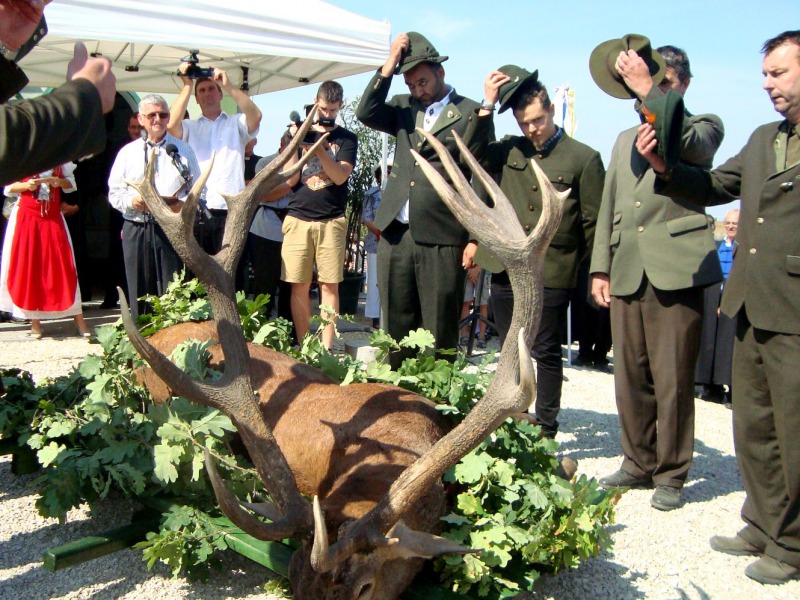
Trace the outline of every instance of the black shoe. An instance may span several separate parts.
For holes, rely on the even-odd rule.
[[[380,327],[380,319],[378,318],[373,318],[372,321],[372,328],[375,329],[379,329]]]
[[[714,536],[709,539],[709,543],[712,549],[718,552],[736,556],[753,555],[758,555],[763,554],[763,550],[751,544],[738,535],[730,537],[720,536]]]
[[[624,488],[648,489],[653,487],[652,479],[648,477],[641,478],[633,476],[622,469],[619,470],[607,476],[601,478],[597,481],[603,489],[608,489],[617,487]]]
[[[115,300],[105,299],[99,306],[100,309],[109,309],[116,308],[118,305],[118,300]]]
[[[579,355],[572,361],[572,366],[581,367],[590,367],[590,368],[594,365],[594,361],[590,357]]]
[[[680,496],[681,490],[678,488],[670,486],[658,485],[651,499],[651,506],[659,510],[666,511],[670,511],[676,509],[680,506]]]

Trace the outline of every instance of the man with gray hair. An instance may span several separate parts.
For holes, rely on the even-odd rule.
[[[182,263],[160,226],[154,221],[138,191],[126,182],[142,180],[148,161],[156,160],[154,180],[156,190],[175,213],[179,212],[194,180],[200,176],[200,169],[194,153],[188,144],[166,132],[170,117],[168,104],[161,96],[153,94],[143,97],[139,104],[138,120],[146,133],[143,137],[128,144],[119,151],[109,175],[109,203],[123,215],[122,239],[123,253],[132,316],[135,319],[146,310],[146,304],[136,301],[145,294],[162,294],[173,275],[181,270]]]

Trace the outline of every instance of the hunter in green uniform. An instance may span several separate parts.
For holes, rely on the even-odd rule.
[[[535,414],[544,436],[553,437],[557,434],[563,375],[561,341],[566,329],[568,304],[575,286],[579,264],[592,248],[597,216],[601,201],[605,170],[598,152],[568,136],[554,121],[554,107],[543,84],[538,79],[538,71],[531,72],[514,65],[506,65],[488,75],[485,81],[485,106],[479,113],[479,120],[487,118],[496,102],[500,101],[499,113],[511,108],[523,136],[509,136],[488,146],[481,164],[497,179],[502,190],[511,202],[524,230],[529,233],[535,228],[542,211],[541,185],[529,163],[536,160],[557,190],[571,190],[565,203],[562,221],[547,251],[544,264],[544,289],[542,318],[531,353],[537,362],[537,390]],[[491,248],[480,247],[475,257],[476,264],[492,272],[491,296],[495,322],[503,342],[508,331],[513,307],[513,294],[507,274],[491,253]]]

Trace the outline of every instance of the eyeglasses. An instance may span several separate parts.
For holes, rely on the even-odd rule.
[[[737,222],[733,222],[725,221],[724,224],[726,227],[737,228],[738,228],[738,224]]]
[[[168,120],[170,116],[170,112],[153,112],[142,115],[150,121],[154,121],[156,116],[160,117],[163,120]]]

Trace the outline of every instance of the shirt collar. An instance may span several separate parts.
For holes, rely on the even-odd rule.
[[[534,143],[534,147],[538,153],[545,154],[549,152],[556,143],[562,136],[564,131],[562,127],[556,126],[556,132],[545,142],[541,148],[536,148]]]
[[[425,108],[426,114],[430,115],[439,114],[444,107],[445,106],[450,103],[450,97],[454,91],[452,87],[448,85],[446,94],[441,100],[432,103],[432,104]]]

